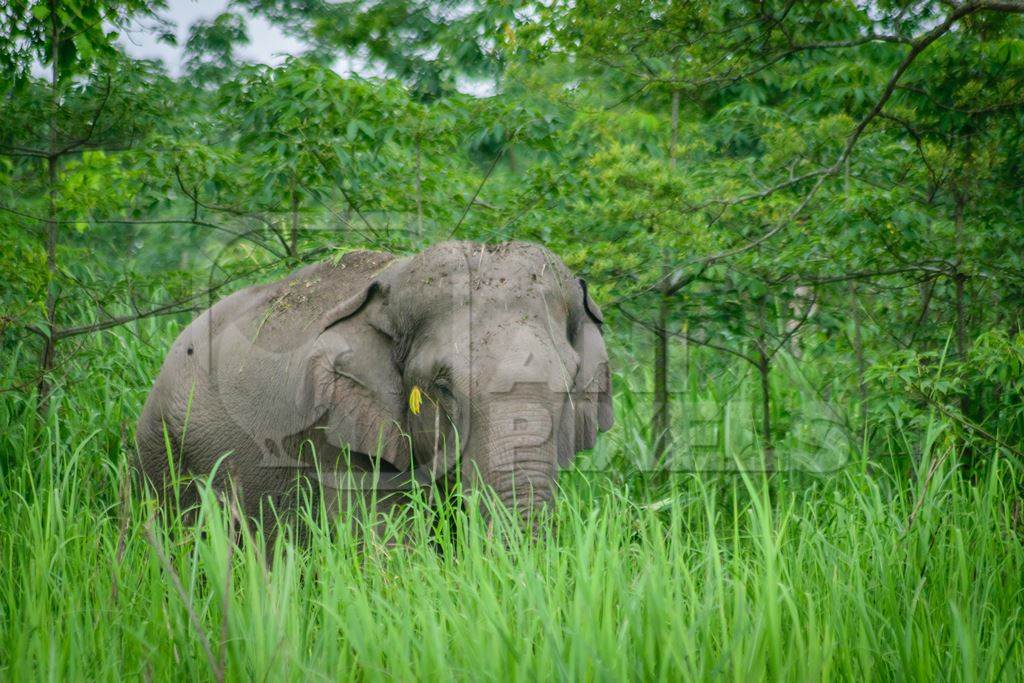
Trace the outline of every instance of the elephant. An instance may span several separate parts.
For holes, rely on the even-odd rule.
[[[457,479],[465,490],[485,490],[516,518],[529,519],[552,507],[557,474],[613,424],[610,377],[601,312],[586,287],[550,249],[527,242],[480,243],[448,240],[406,258],[375,251],[356,251],[302,268],[279,281],[238,290],[199,315],[172,344],[142,410],[136,430],[139,475],[166,500],[176,478],[194,482],[176,488],[180,505],[197,503],[195,480],[209,477],[219,492],[233,485],[246,515],[274,526],[288,510],[295,510],[300,491],[319,496],[317,507],[337,516],[371,499],[383,509],[406,501],[411,486],[446,486]]]

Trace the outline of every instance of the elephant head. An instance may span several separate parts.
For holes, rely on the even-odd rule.
[[[583,281],[573,277],[561,260],[545,248],[523,242],[488,245],[448,241],[407,259],[394,261],[358,293],[328,310],[317,324],[321,331],[309,355],[307,370],[314,401],[325,410],[329,440],[381,458],[400,472],[417,471],[420,480],[436,480],[461,470],[463,487],[489,487],[505,505],[526,517],[552,501],[558,468],[569,464],[577,451],[593,447],[597,431],[610,429],[613,421],[607,355],[601,332],[602,318]]]

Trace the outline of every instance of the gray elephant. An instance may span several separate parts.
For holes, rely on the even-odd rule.
[[[463,489],[486,489],[521,516],[530,516],[553,500],[557,472],[613,424],[607,355],[601,332],[602,318],[583,281],[575,278],[557,256],[541,246],[517,242],[492,245],[447,241],[406,259],[364,250],[304,268],[280,281],[242,290],[225,298],[194,320],[174,342],[145,404],[137,429],[140,472],[164,495],[169,490],[173,471],[187,478],[214,474],[214,484],[222,490],[230,477],[240,494],[246,514],[265,520],[293,509],[300,495],[327,495],[321,507],[339,515],[354,502],[392,505],[402,500],[413,481],[432,487],[461,478]],[[185,506],[195,503],[195,488],[186,486],[178,491]]]

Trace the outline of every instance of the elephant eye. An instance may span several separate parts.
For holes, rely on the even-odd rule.
[[[448,399],[453,398],[453,389],[450,377],[445,370],[441,370],[436,374],[432,383],[434,388],[441,398]]]
[[[571,314],[567,316],[566,323],[566,337],[570,344],[576,345],[575,344],[581,322],[578,316],[572,315]]]

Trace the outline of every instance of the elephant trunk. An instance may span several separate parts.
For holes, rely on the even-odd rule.
[[[489,416],[483,426],[483,436],[472,460],[484,484],[492,490],[500,503],[515,513],[520,520],[536,528],[554,499],[557,464],[556,428],[559,418],[559,408],[552,407],[552,401],[517,398],[489,406]]]

